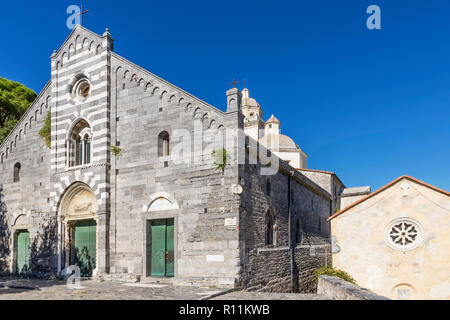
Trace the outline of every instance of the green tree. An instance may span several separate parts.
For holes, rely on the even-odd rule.
[[[0,145],[6,137],[29,107],[36,97],[36,93],[22,84],[0,77]]]

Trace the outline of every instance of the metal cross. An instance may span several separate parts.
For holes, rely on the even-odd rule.
[[[233,88],[235,88],[235,84],[239,83],[237,81],[236,82],[234,78],[232,83],[229,84],[233,86]]]
[[[81,5],[80,17],[81,19],[81,25],[83,25],[83,14],[87,13],[89,10],[83,11],[83,5]]]

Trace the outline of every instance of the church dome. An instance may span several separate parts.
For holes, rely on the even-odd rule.
[[[289,137],[285,135],[279,134],[267,134],[259,140],[259,141],[269,149],[275,148],[276,149],[294,149],[301,150],[297,144]],[[278,138],[278,147],[276,147],[277,140]]]
[[[256,107],[260,107],[260,106],[254,98],[244,98],[242,102],[242,106]]]

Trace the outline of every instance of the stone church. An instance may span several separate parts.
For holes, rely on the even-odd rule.
[[[100,36],[78,24],[58,50],[51,55],[51,78],[0,148],[0,271],[7,273],[22,273],[45,277],[61,276],[69,265],[80,266],[82,276],[137,281],[159,278],[178,284],[202,284],[272,291],[313,292],[313,270],[331,263],[330,226],[328,218],[338,210],[338,195],[345,187],[334,173],[307,169],[307,156],[293,140],[281,134],[280,121],[273,116],[264,122],[262,109],[246,88],[241,91],[234,87],[227,91],[224,110],[211,105],[118,55],[113,51],[113,39],[108,29]],[[39,133],[49,113],[51,120],[51,147],[47,147]]]

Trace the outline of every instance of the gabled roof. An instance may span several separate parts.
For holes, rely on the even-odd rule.
[[[448,196],[450,196],[450,193],[444,190],[431,185],[426,183],[422,181],[407,175],[403,175],[398,178],[384,186],[372,193],[368,195],[353,203],[331,216],[328,220],[329,221],[345,212],[350,209],[356,206],[370,198],[376,195],[389,188],[398,182],[403,179],[407,179],[417,183]]]

